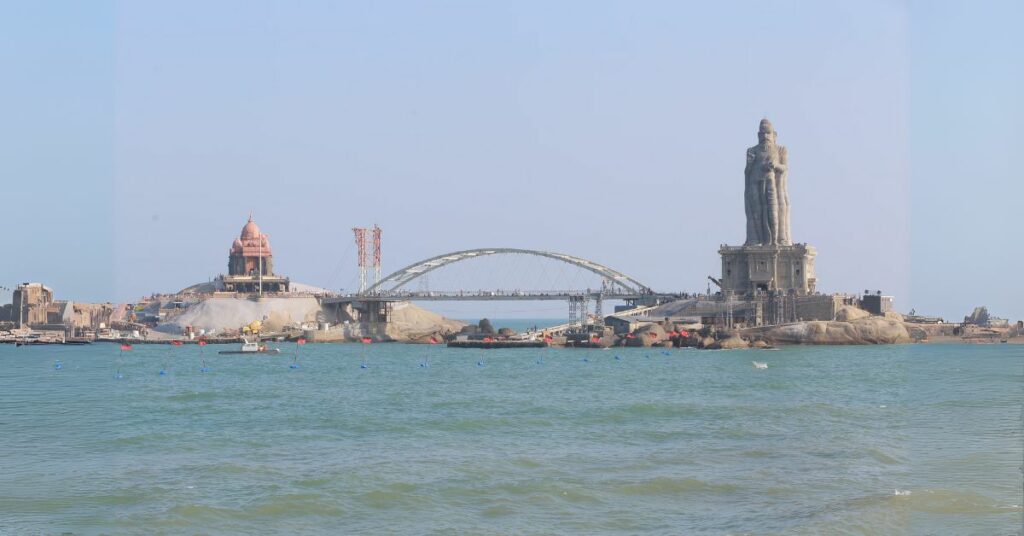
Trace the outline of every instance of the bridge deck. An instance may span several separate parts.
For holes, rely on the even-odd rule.
[[[506,291],[477,291],[473,292],[455,291],[427,291],[425,292],[398,292],[362,295],[335,296],[322,299],[324,303],[373,302],[415,301],[566,301],[571,298],[583,296],[593,300],[599,297],[604,300],[626,300],[630,301],[647,300],[672,300],[681,298],[684,294],[678,293],[603,293],[596,291],[532,291],[528,292]]]

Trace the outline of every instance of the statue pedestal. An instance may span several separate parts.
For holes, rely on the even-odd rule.
[[[794,290],[797,295],[814,294],[815,288],[814,259],[816,255],[816,249],[806,244],[794,244],[792,245],[769,245],[721,246],[719,251],[722,260],[721,285],[724,292],[731,292],[737,295],[753,294],[757,291],[780,291],[787,293]]]

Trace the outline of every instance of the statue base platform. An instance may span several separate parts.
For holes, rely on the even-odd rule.
[[[759,292],[780,291],[786,293],[794,292],[799,295],[815,294],[816,280],[814,270],[815,248],[806,244],[778,245],[767,245],[721,246],[719,251],[722,260],[721,285],[723,292],[731,292],[737,295],[751,295]]]

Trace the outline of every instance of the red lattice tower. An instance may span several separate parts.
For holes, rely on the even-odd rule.
[[[357,259],[359,270],[359,294],[363,294],[366,289],[366,273],[368,261],[366,237],[367,233],[367,228],[352,228],[355,238],[355,242],[357,246]]]
[[[374,281],[374,285],[378,285],[381,281],[381,248],[382,230],[375,224],[372,231],[373,251],[373,264],[375,280]]]

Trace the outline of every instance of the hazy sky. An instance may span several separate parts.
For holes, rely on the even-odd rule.
[[[508,246],[561,251],[603,262],[662,290],[699,290],[719,271],[718,245],[742,243],[745,228],[742,198],[744,155],[763,116],[769,116],[789,150],[793,237],[818,247],[817,274],[823,292],[877,289],[896,295],[897,307],[958,319],[981,303],[1001,317],[1024,318],[1020,212],[1024,198],[1017,132],[1024,123],[1024,41],[1017,25],[1024,15],[1021,2],[343,2],[95,2],[0,2],[0,118],[0,175],[3,181],[4,254],[0,263],[0,287],[28,280],[47,282],[64,300],[130,300],[155,291],[171,291],[225,272],[228,248],[251,210],[272,241],[277,271],[309,284],[351,287],[355,272],[350,227],[376,223],[385,229],[385,272],[435,254],[476,247]]]

